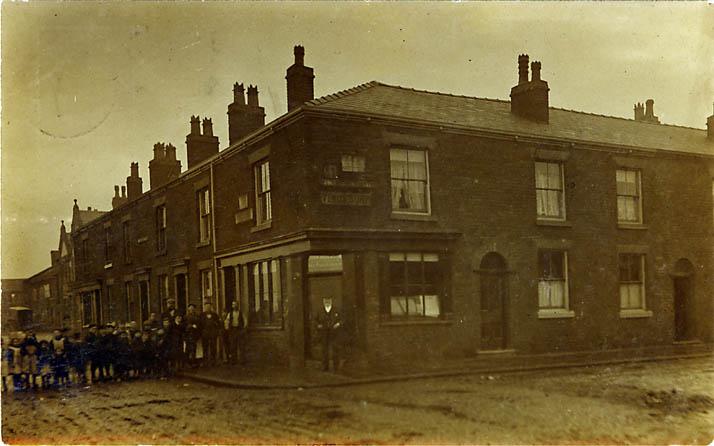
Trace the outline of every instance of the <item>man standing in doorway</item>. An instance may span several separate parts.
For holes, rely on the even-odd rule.
[[[213,311],[210,301],[204,304],[204,311],[201,315],[200,320],[200,327],[204,360],[204,365],[214,365],[216,361],[216,355],[217,341],[221,328],[221,323],[218,314]]]
[[[341,327],[341,320],[339,315],[333,308],[332,297],[323,297],[323,306],[317,318],[317,330],[322,340],[323,370],[328,372],[330,357],[332,357],[334,372],[339,368],[339,346]]]
[[[243,341],[244,337],[245,324],[242,313],[239,308],[238,302],[232,301],[230,310],[226,316],[224,323],[227,336],[226,335],[227,344],[226,348],[227,354],[227,358],[230,364],[237,364],[240,357],[240,363],[245,365],[245,350]],[[237,355],[239,351],[240,356]]]

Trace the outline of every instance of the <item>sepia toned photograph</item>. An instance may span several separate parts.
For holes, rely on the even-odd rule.
[[[2,440],[5,444],[383,444],[387,445],[504,444],[711,444],[714,439],[714,2],[159,2],[32,1],[1,3],[0,276],[1,280]]]

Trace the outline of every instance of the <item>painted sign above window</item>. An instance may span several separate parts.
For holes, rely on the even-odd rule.
[[[343,267],[342,262],[342,255],[311,255],[308,259],[308,273],[315,273],[342,272]]]

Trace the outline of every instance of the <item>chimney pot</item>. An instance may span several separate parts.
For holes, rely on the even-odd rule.
[[[535,61],[531,63],[531,76],[532,76],[531,80],[535,82],[536,81],[540,81],[541,79],[541,62],[539,61]]]
[[[200,117],[198,116],[193,116],[192,114],[190,121],[190,126],[191,130],[190,133],[192,135],[200,135]]]
[[[528,70],[529,56],[526,54],[521,54],[518,58],[518,70],[519,78],[518,85],[524,84],[528,82]]]
[[[294,48],[294,55],[295,59],[294,64],[297,65],[303,66],[304,64],[304,56],[305,52],[304,47],[300,45],[296,45]]]
[[[126,198],[126,186],[121,186],[121,196],[122,198]]]
[[[203,135],[206,136],[213,136],[213,132],[212,121],[210,118],[204,118],[202,122],[203,126]]]
[[[248,88],[247,93],[247,102],[249,106],[258,107],[259,105],[258,95],[258,91],[257,86],[250,85]]]
[[[646,104],[646,109],[645,116],[648,118],[652,118],[654,117],[654,113],[653,109],[654,105],[654,100],[652,99],[647,99]]]
[[[234,85],[233,91],[234,95],[234,101],[232,101],[236,104],[244,105],[245,103],[244,86],[241,82],[240,84],[236,82]]]

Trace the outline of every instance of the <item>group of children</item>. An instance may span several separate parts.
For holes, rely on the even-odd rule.
[[[152,327],[145,330],[138,330],[135,323],[120,327],[113,324],[102,326],[91,325],[83,339],[80,333],[75,333],[71,339],[66,336],[66,330],[55,329],[50,339],[38,339],[34,332],[18,332],[11,335],[8,346],[2,349],[2,366],[3,392],[11,387],[15,391],[57,388],[67,385],[109,380],[125,380],[143,377],[165,377],[171,375],[185,363],[183,329],[179,321],[164,320],[161,327]]]

